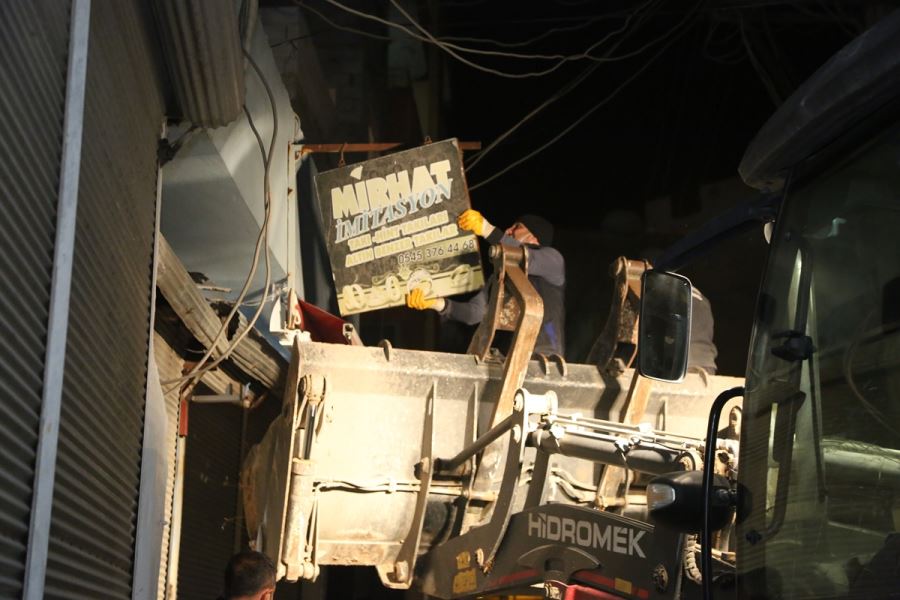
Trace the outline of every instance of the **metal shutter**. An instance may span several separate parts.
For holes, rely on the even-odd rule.
[[[176,458],[176,441],[178,429],[179,397],[177,388],[165,395],[165,402],[169,434],[164,443],[167,458],[164,520],[162,534],[162,548],[158,583],[159,599],[165,598],[165,589],[169,543],[171,530],[172,502],[174,498]],[[161,335],[154,333],[154,353],[157,363],[160,379],[164,381],[177,378],[182,374],[184,362]]]
[[[220,591],[225,564],[233,553],[240,461],[241,409],[233,405],[213,404],[191,404],[190,409],[184,484],[184,499],[178,580],[178,595],[184,598],[198,598],[213,597]]]
[[[142,1],[93,2],[92,6],[81,171],[57,465],[50,531],[45,598],[131,598],[131,591],[150,325],[151,275],[157,180],[156,147],[164,112],[151,15]]]
[[[0,3],[0,182],[0,318],[0,476],[0,598],[20,598],[22,594],[42,390],[61,149],[63,111],[68,49],[69,2],[20,0]]]

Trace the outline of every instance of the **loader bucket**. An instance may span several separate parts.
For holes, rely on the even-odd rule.
[[[278,564],[279,577],[314,579],[320,565],[376,565],[384,583],[390,584],[387,573],[401,574],[412,566],[397,559],[406,537],[419,534],[415,526],[417,497],[422,487],[422,470],[437,458],[453,456],[488,428],[502,377],[502,365],[467,355],[318,343],[296,343],[282,408],[263,439],[248,455],[241,475],[249,537]],[[532,393],[556,392],[560,414],[580,413],[586,417],[619,420],[635,373],[630,368],[615,376],[602,373],[596,366],[531,360],[523,387]],[[643,416],[657,428],[699,437],[704,435],[708,407],[719,391],[739,384],[736,378],[690,375],[680,384],[651,383]],[[450,533],[469,492],[465,475],[430,478],[419,550],[423,552]],[[589,489],[597,484],[597,464],[559,457],[572,477]]]

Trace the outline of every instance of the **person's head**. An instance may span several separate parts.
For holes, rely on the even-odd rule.
[[[552,244],[554,229],[553,225],[545,219],[536,215],[526,214],[519,217],[513,225],[506,229],[505,233],[520,242],[526,244],[536,244],[548,246]]]
[[[244,551],[231,557],[226,567],[224,581],[224,592],[223,596],[225,600],[270,600],[274,595],[276,576],[275,565],[267,555],[256,551]]]
[[[741,429],[742,408],[738,406],[731,407],[729,414],[729,427],[735,432],[739,434]]]

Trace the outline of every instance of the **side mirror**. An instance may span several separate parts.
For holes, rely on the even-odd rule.
[[[654,520],[676,531],[688,533],[695,533],[701,531],[703,524],[703,471],[682,471],[659,476],[649,482],[646,489],[648,511]],[[713,485],[710,497],[710,531],[720,530],[730,522],[733,514],[735,501],[728,480],[723,476],[716,474],[713,479]]]
[[[686,277],[663,271],[650,270],[643,273],[638,343],[638,370],[644,377],[671,382],[677,382],[683,379],[687,367],[691,322],[691,283]]]

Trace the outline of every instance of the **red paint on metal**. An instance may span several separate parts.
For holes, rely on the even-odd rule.
[[[189,404],[187,398],[182,398],[180,405],[178,431],[178,435],[185,438],[188,434],[188,426]]]
[[[639,599],[644,600],[648,599],[650,594],[648,590],[641,588],[637,588],[636,594]]]
[[[574,577],[580,579],[614,589],[615,589],[615,579],[601,575],[590,571],[579,571],[573,574]]]
[[[599,590],[582,586],[574,585],[567,586],[563,600],[621,600],[621,597]]]
[[[539,575],[538,571],[534,569],[530,569],[518,572],[502,576],[487,584],[487,587],[493,588],[506,586],[524,580],[538,577]]]
[[[346,322],[342,319],[312,304],[298,300],[301,326],[302,330],[309,332],[313,341],[341,344],[347,344],[350,342],[343,336],[343,327]]]

